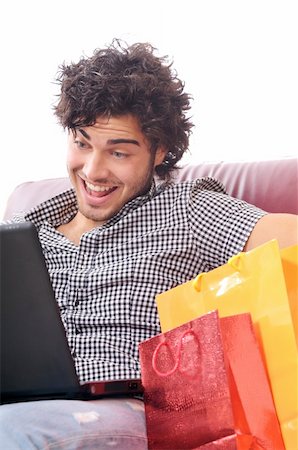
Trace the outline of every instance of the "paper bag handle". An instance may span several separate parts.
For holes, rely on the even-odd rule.
[[[242,266],[243,258],[245,253],[243,252],[241,252],[233,256],[228,260],[228,264],[234,269],[239,272],[240,271],[242,270]]]
[[[202,279],[205,273],[206,272],[201,272],[203,273],[198,274],[194,280],[192,284],[196,291],[200,292],[202,289]]]
[[[165,377],[170,375],[174,373],[178,368],[181,361],[182,340],[185,336],[189,334],[194,336],[197,340],[197,337],[195,333],[192,329],[186,329],[182,334],[180,338],[177,354],[178,354],[178,357],[177,357],[173,368],[167,372],[161,372],[157,367],[157,358],[161,347],[164,346],[168,347],[170,350],[170,346],[163,335],[163,340],[158,344],[153,354],[152,359],[152,365],[153,369],[156,373],[158,375],[161,377]],[[181,371],[185,373],[187,372],[185,371]]]
[[[233,256],[228,260],[228,264],[235,270],[239,273],[242,269],[242,264],[244,252],[241,252]],[[204,276],[205,276],[206,272],[201,272],[203,273],[199,273],[193,281],[192,285],[196,291],[201,292],[203,289],[202,285]]]

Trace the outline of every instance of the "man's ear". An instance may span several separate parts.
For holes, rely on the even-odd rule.
[[[167,151],[168,150],[163,147],[158,147],[156,151],[155,156],[154,165],[155,167],[159,165],[163,162],[167,152]]]

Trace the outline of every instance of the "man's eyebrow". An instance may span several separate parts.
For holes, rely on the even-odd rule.
[[[108,145],[126,144],[133,144],[139,146],[140,146],[140,144],[137,140],[131,139],[119,138],[117,139],[109,139],[107,142]]]
[[[133,144],[139,146],[140,146],[140,142],[134,139],[116,138],[114,139],[109,139],[107,142],[108,145],[128,144]],[[91,138],[89,134],[84,130],[82,129],[78,129],[79,132],[88,140],[92,139]]]
[[[78,130],[86,139],[90,140],[91,138],[89,134],[84,130],[82,129],[78,129]]]

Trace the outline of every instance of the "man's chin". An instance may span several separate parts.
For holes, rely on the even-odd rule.
[[[79,206],[79,211],[80,215],[84,217],[85,220],[89,221],[94,223],[94,226],[99,226],[103,225],[111,218],[117,213],[115,212],[110,212],[112,213],[106,212],[107,213],[99,212],[97,208],[91,206],[85,207],[86,206],[82,207]]]

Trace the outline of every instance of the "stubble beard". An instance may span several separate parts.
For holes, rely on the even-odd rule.
[[[111,219],[128,203],[135,198],[146,194],[149,190],[151,186],[154,176],[154,172],[155,168],[154,165],[152,157],[148,165],[147,176],[145,176],[141,179],[137,180],[135,184],[130,188],[131,194],[126,200],[117,207],[110,212],[104,213],[100,211],[100,207],[95,207],[91,206],[85,207],[78,199],[78,210],[83,217],[94,222],[105,223]]]

